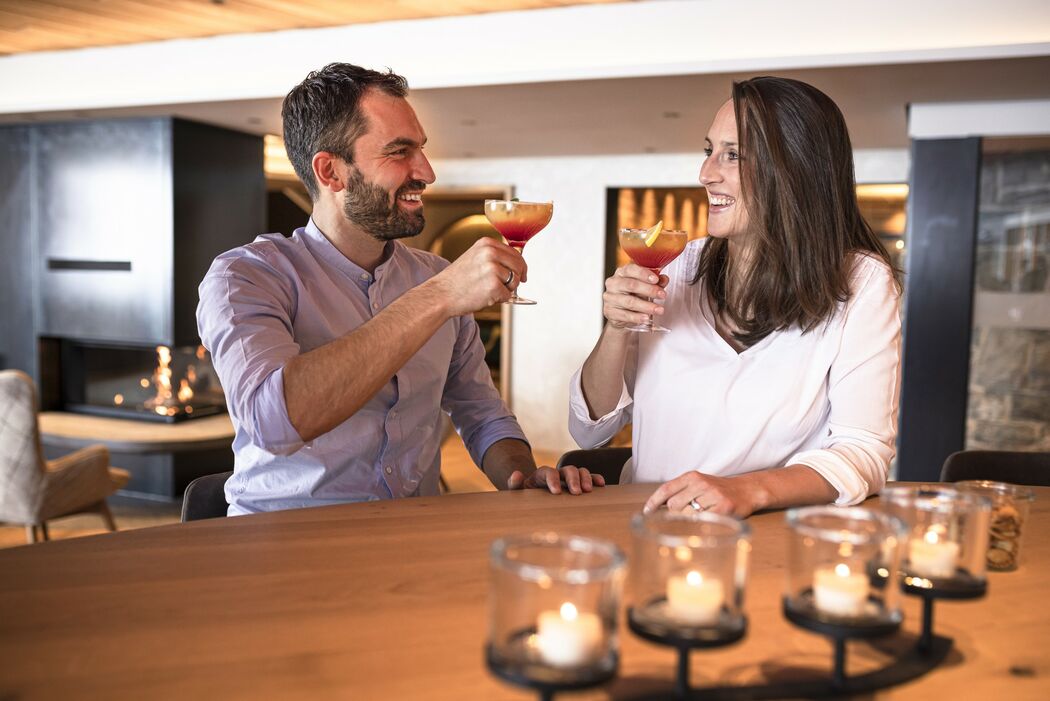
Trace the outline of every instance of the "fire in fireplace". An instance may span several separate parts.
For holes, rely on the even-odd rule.
[[[171,348],[161,345],[151,348],[106,346],[87,343],[63,342],[63,404],[66,410],[91,414],[167,422],[171,423],[218,413],[225,410],[225,398],[204,346]]]

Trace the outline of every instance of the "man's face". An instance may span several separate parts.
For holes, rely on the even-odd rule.
[[[434,183],[435,175],[423,151],[426,136],[413,110],[406,100],[371,90],[361,98],[360,106],[367,121],[367,131],[354,142],[353,150],[354,162],[347,165],[347,187],[344,194],[344,214],[351,222],[376,239],[389,240],[418,235],[425,225],[421,195],[427,184]]]

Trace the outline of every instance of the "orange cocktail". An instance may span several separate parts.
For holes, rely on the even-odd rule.
[[[684,249],[689,238],[685,231],[669,230],[663,229],[659,224],[651,229],[620,229],[618,233],[621,246],[626,254],[637,264],[647,268],[659,276],[660,270],[680,255]],[[654,324],[651,316],[647,323],[625,326],[627,330],[650,333],[652,332],[665,333],[670,329]]]
[[[513,247],[521,253],[526,243],[550,222],[553,212],[553,203],[522,202],[515,200],[485,200],[485,214],[490,222],[500,233],[509,245]],[[516,304],[534,304],[537,302],[517,296],[516,288],[507,303]]]

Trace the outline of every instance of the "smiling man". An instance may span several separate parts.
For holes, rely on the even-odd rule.
[[[230,515],[356,501],[438,494],[443,411],[448,413],[476,463],[499,488],[534,487],[577,494],[603,484],[601,478],[573,468],[536,467],[524,435],[492,384],[472,312],[507,299],[527,271],[522,257],[507,246],[484,237],[452,264],[397,241],[420,233],[424,225],[422,194],[436,177],[423,150],[427,137],[407,99],[407,83],[402,77],[345,64],[332,64],[311,74],[288,94],[281,109],[288,157],[314,201],[310,221],[290,237],[270,233],[216,258],[201,285],[197,325],[222,382],[235,429],[235,473],[225,486]]]

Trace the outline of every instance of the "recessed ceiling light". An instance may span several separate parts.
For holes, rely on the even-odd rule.
[[[676,111],[666,111],[661,115],[666,119],[677,119],[681,117],[681,113]]]
[[[477,121],[474,119],[464,119],[459,123],[463,126],[468,127],[473,127],[477,125]]]
[[[258,117],[251,117],[247,119],[247,123],[253,125],[257,125],[262,124],[262,119]]]
[[[646,153],[654,153],[656,152],[656,148],[652,146],[647,146],[642,149]]]

